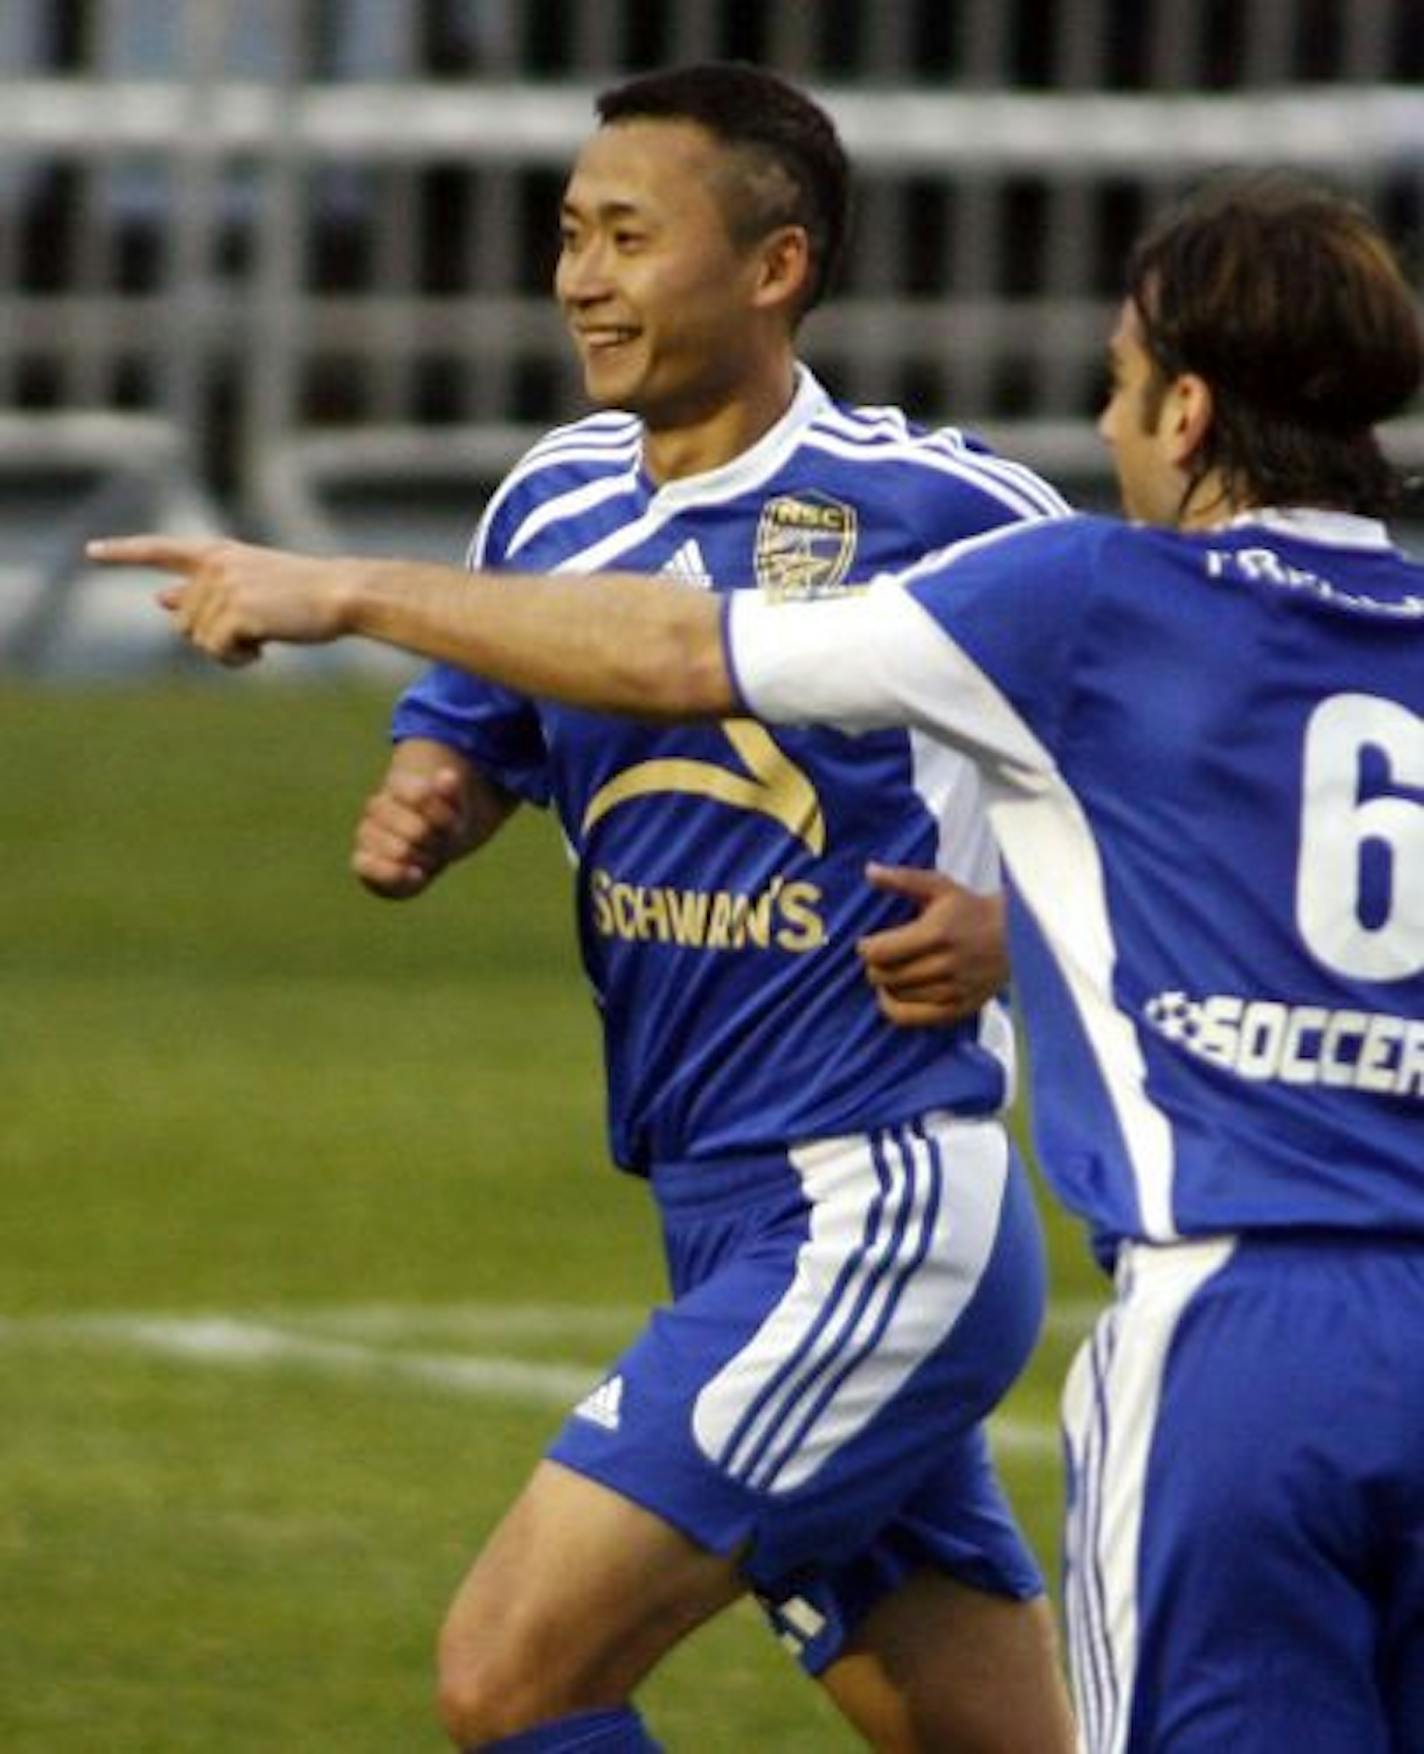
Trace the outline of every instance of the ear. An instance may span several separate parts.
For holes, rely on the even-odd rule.
[[[754,292],[754,303],[763,308],[785,307],[794,311],[800,305],[812,274],[809,238],[804,226],[786,224],[769,233],[759,246],[759,270]]]
[[[1210,386],[1205,379],[1194,373],[1182,373],[1170,385],[1165,399],[1159,428],[1167,444],[1169,461],[1176,467],[1185,468],[1201,448],[1210,429],[1214,411],[1214,400]]]

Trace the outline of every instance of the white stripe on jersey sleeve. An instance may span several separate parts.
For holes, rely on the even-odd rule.
[[[1147,1094],[1145,1068],[1133,1020],[1111,1002],[1116,949],[1099,849],[1083,810],[1047,750],[991,680],[915,600],[893,580],[881,580],[862,596],[811,603],[777,603],[753,592],[734,593],[725,609],[727,651],[737,690],[754,715],[779,723],[825,722],[853,732],[899,724],[942,739],[979,761],[984,771],[990,819],[1017,891],[1031,911],[1070,994],[1115,1112],[1132,1169],[1144,1236],[1155,1241],[1173,1240],[1174,1147],[1169,1123]]]
[[[871,445],[813,427],[805,434],[805,447],[860,464],[883,462],[919,467],[954,478],[985,493],[1025,519],[1068,515],[1071,509],[1061,497],[1022,465],[1003,465],[1003,460],[972,451],[913,440],[894,444],[881,441]]]
[[[951,474],[986,485],[995,482],[1031,504],[1034,516],[1070,516],[1072,509],[1054,487],[1029,466],[994,451],[973,446],[962,429],[951,426],[928,429],[913,428],[902,411],[890,407],[852,408],[832,405],[817,421],[811,434],[853,445],[855,459],[869,461],[879,457],[904,465],[947,463]],[[847,455],[837,447],[832,454]]]
[[[533,445],[511,468],[488,499],[466,554],[466,566],[476,568],[485,563],[487,538],[494,518],[512,492],[525,481],[547,469],[573,462],[593,462],[615,466],[635,464],[641,447],[641,425],[634,417],[623,414],[596,414],[576,423],[554,429]],[[626,481],[626,467],[618,469],[613,479]],[[527,535],[522,526],[516,540]]]
[[[521,549],[549,525],[575,517],[609,500],[630,492],[634,483],[629,471],[621,468],[617,473],[600,476],[591,481],[586,481],[569,492],[543,500],[516,529],[506,548],[506,560],[513,563]]]
[[[1053,485],[1027,465],[995,451],[975,449],[962,431],[955,428],[942,428],[928,435],[925,441],[927,448],[942,450],[973,474],[983,474],[1010,483],[1033,499],[1044,516],[1073,516],[1073,509]]]
[[[642,427],[639,418],[620,410],[591,413],[579,420],[553,428],[538,439],[529,449],[516,467],[529,463],[544,461],[571,447],[581,451],[616,450],[641,443]]]

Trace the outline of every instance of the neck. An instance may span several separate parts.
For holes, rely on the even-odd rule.
[[[796,391],[794,363],[789,353],[776,367],[739,386],[723,400],[691,417],[662,424],[646,421],[643,454],[644,466],[654,482],[662,483],[704,473],[727,464],[749,449],[786,414]]]
[[[1200,531],[1221,528],[1245,511],[1250,509],[1253,502],[1241,500],[1229,493],[1219,473],[1213,470],[1189,483],[1179,506],[1175,522],[1176,528],[1185,531]]]

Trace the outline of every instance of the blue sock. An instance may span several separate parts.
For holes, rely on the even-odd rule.
[[[575,1754],[660,1754],[660,1745],[649,1736],[637,1711],[630,1704],[620,1707],[585,1711],[554,1720],[484,1746],[489,1754]]]

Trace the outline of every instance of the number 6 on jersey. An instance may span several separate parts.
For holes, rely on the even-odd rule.
[[[1326,698],[1311,715],[1304,744],[1301,835],[1296,905],[1298,927],[1310,951],[1325,964],[1351,977],[1388,981],[1408,979],[1424,969],[1424,720],[1394,701],[1351,692]],[[1367,869],[1382,856],[1389,860],[1379,918],[1365,918]],[[1361,798],[1365,760],[1370,754],[1385,764],[1391,793]]]

